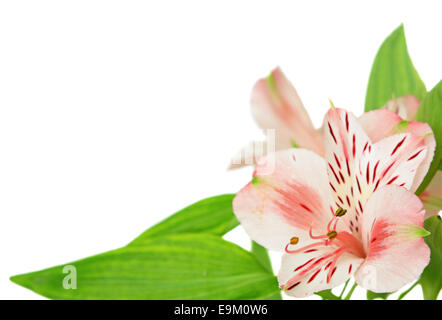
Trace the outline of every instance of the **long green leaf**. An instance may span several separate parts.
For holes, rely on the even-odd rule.
[[[269,274],[273,275],[273,270],[270,258],[267,249],[266,249],[254,241],[252,241],[251,246],[251,251],[252,253],[255,257],[268,272]],[[282,297],[281,292],[277,292],[276,294],[272,296],[267,298],[269,300],[282,300]]]
[[[147,230],[129,244],[132,245],[149,238],[169,234],[192,233],[207,233],[221,236],[236,227],[239,223],[234,215],[232,207],[232,202],[235,194],[226,194],[208,198],[197,202],[181,210]]]
[[[251,253],[217,236],[206,234],[183,234],[158,237],[139,242],[139,244],[112,251],[67,264],[71,271],[73,266],[76,271],[76,289],[66,289],[66,277],[72,277],[73,273],[63,274],[66,264],[40,271],[11,277],[12,281],[46,297],[54,299],[265,299],[280,291],[274,278],[254,257]]]
[[[365,108],[365,112],[380,108],[386,104],[386,102],[394,97],[400,97],[409,94],[416,96],[419,100],[423,99],[426,93],[426,88],[420,77],[415,69],[408,53],[405,37],[403,25],[401,25],[396,29],[386,39],[381,46],[374,61],[371,71],[366,95]]]
[[[255,257],[269,273],[273,273],[273,271],[269,255],[267,250],[263,247],[254,241],[252,241],[251,244],[251,251],[254,255]]]
[[[442,287],[442,222],[440,216],[436,215],[425,220],[425,229],[432,233],[430,235],[424,238],[431,250],[431,256],[429,265],[425,269],[421,276],[420,281],[419,281],[422,287],[424,298],[426,300],[436,300]]]
[[[427,174],[417,191],[417,194],[422,193],[428,185],[440,167],[442,160],[442,81],[440,81],[425,97],[418,109],[415,119],[421,122],[427,122],[431,126],[436,142],[436,148],[432,162]]]

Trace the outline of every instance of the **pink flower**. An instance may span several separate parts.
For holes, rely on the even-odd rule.
[[[431,130],[428,124],[412,120],[416,113],[420,103],[415,97],[408,95],[397,99],[393,99],[388,102],[384,108],[364,113],[359,119],[360,124],[374,143],[386,137],[396,134],[406,132],[419,136],[424,136]],[[438,171],[425,191],[420,196],[426,210],[426,217],[436,214],[442,207],[442,173]],[[433,135],[427,135],[424,141],[427,146],[429,151],[424,162],[429,165],[433,157],[436,143]],[[421,179],[416,180],[420,183],[427,172],[422,169],[416,173]],[[417,189],[418,185],[413,186]]]
[[[255,120],[262,130],[275,130],[275,150],[283,150],[294,147],[300,147],[309,149],[321,155],[324,155],[324,147],[321,130],[316,130],[313,125],[305,108],[295,89],[278,67],[272,71],[268,77],[259,80],[255,85],[252,91],[251,102],[252,114]],[[243,153],[247,154],[256,162],[260,156],[265,155],[266,150],[261,150],[265,154],[256,154],[256,149],[252,144],[243,148],[235,158],[240,158]],[[231,169],[243,166],[245,163],[235,163],[230,166]]]
[[[275,129],[275,150],[282,150],[288,149],[294,146],[309,149],[324,157],[325,149],[322,136],[324,129],[315,129],[295,89],[279,68],[275,68],[267,78],[261,79],[254,86],[251,99],[252,113],[259,126],[263,129]],[[408,95],[388,101],[384,108],[364,113],[358,120],[373,143],[394,134],[407,132],[421,137],[427,133],[432,132],[428,124],[412,121],[418,109],[420,102],[414,96]],[[432,182],[420,197],[428,211],[427,217],[438,212],[442,207],[442,174],[439,170]],[[424,162],[429,164],[433,157],[435,146],[434,136],[427,136],[424,140],[428,148],[427,156]],[[255,164],[259,157],[255,152],[253,145],[248,145],[238,156],[245,153],[250,154]],[[420,177],[416,181],[422,182],[421,178],[423,174],[422,170],[416,174]],[[230,166],[232,168],[241,167],[244,163]]]
[[[413,194],[429,167],[428,154],[432,152],[426,142],[431,129],[419,135],[404,132],[373,142],[358,121],[353,115],[341,109],[329,109],[324,122],[325,159],[311,151],[303,149],[289,149],[270,154],[258,162],[252,181],[241,190],[234,199],[233,206],[235,214],[251,238],[268,249],[285,250],[278,278],[280,285],[290,296],[303,297],[344,283],[352,274],[360,286],[376,292],[391,292],[418,278],[429,261],[430,251],[422,237],[428,233],[423,228],[424,210],[421,200]],[[267,174],[266,164],[269,160],[275,163],[273,173]]]
[[[417,98],[412,95],[406,95],[398,98],[394,98],[387,102],[387,104],[382,108],[392,111],[405,120],[412,120],[416,114],[419,106],[420,102]]]

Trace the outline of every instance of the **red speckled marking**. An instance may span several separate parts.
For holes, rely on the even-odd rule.
[[[345,183],[345,180],[341,171],[339,171],[339,176],[340,176],[343,183]]]
[[[334,155],[335,160],[337,165],[338,165],[339,169],[341,169],[341,165],[335,153],[333,153]]]
[[[337,143],[337,141],[333,131],[329,122],[328,121],[328,125],[329,131],[335,143],[336,145]]]
[[[300,203],[300,206],[304,208],[306,210],[312,213],[314,212],[306,205],[302,203]]]
[[[338,200],[342,203],[340,204],[343,204],[343,201],[341,197],[339,196],[337,196]]]
[[[374,168],[373,173],[372,183],[374,183],[376,176],[376,174],[377,168],[380,162],[380,160],[378,160]]]
[[[365,146],[364,144],[363,152],[365,152],[368,146],[368,142],[366,142]]]
[[[361,189],[358,177],[357,176],[356,174],[356,179],[358,188],[360,195],[362,193],[361,190]]]
[[[398,175],[394,177],[387,182],[387,184],[392,184],[399,176]]]
[[[395,163],[397,161],[393,161],[385,170],[382,175],[382,178],[384,178],[387,173]]]
[[[310,278],[307,283],[309,283],[313,281],[319,273],[321,270],[320,268],[319,270],[314,273]]]
[[[353,148],[352,150],[353,158],[355,158],[356,148],[356,138],[354,133],[353,135]]]
[[[287,290],[290,290],[294,288],[300,284],[302,282],[300,281],[290,286]]]
[[[366,174],[366,180],[367,184],[369,184],[370,176],[370,171],[369,173],[370,166],[370,162],[367,163]]]
[[[315,259],[313,258],[309,260],[305,263],[299,266],[295,269],[294,270],[295,272],[302,268],[308,264]]]
[[[334,169],[330,163],[328,163],[329,167],[332,171],[335,177],[335,178],[339,185],[340,183],[340,181]]]
[[[394,154],[404,142],[406,139],[406,135],[396,146],[393,150],[391,154],[391,156],[394,155]]]
[[[417,157],[424,149],[422,149],[416,153],[409,158],[408,159],[407,161],[409,161]]]

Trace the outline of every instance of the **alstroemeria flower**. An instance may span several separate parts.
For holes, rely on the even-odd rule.
[[[330,109],[324,120],[325,159],[311,151],[303,149],[290,149],[273,153],[259,160],[252,181],[238,193],[233,202],[234,213],[251,238],[268,249],[285,251],[278,277],[280,285],[288,294],[297,297],[304,297],[319,291],[339,285],[353,275],[360,286],[376,292],[391,292],[418,278],[429,261],[430,251],[422,237],[428,233],[423,228],[424,210],[421,200],[413,194],[429,166],[426,160],[429,151],[423,137],[407,133],[397,134],[373,143],[355,117],[341,109]],[[275,164],[272,174],[262,175],[269,172],[265,165],[269,160]]]
[[[251,104],[252,114],[259,127],[265,131],[269,129],[275,129],[275,150],[283,150],[294,147],[300,147],[309,149],[321,155],[324,155],[324,146],[322,136],[321,129],[315,129],[303,104],[295,89],[279,68],[275,68],[266,78],[259,79],[253,88],[251,98]],[[255,163],[262,154],[256,155],[253,143],[242,149],[235,158],[240,158],[242,154],[249,154]],[[234,163],[229,168],[235,168],[243,166],[245,163]],[[259,150],[264,152],[267,150]]]
[[[383,108],[392,111],[405,120],[412,120],[416,114],[419,106],[420,102],[417,98],[412,95],[405,95],[398,98],[394,98],[387,102]]]
[[[294,146],[309,149],[323,157],[325,150],[322,136],[324,129],[316,130],[313,125],[303,104],[295,89],[278,67],[272,71],[268,77],[259,80],[253,88],[251,101],[252,113],[256,122],[263,130],[270,129],[275,129],[275,150],[281,150],[288,149]],[[428,124],[412,121],[421,102],[412,95],[406,95],[391,100],[381,109],[365,113],[358,119],[373,143],[394,134],[406,132],[422,137],[429,132],[432,132]],[[439,171],[421,197],[426,208],[432,208],[427,213],[427,217],[438,212],[442,207],[442,188],[438,187],[442,184],[442,173]],[[248,154],[255,164],[259,157],[256,153],[256,145],[252,143],[243,149],[235,158],[240,158],[244,154]],[[426,136],[425,141],[428,147],[426,162],[430,163],[434,153],[435,141],[433,136]],[[232,164],[230,168],[241,167],[245,163]],[[265,147],[257,150],[265,151]],[[422,175],[421,171],[418,175]]]
[[[432,131],[428,124],[412,120],[416,113],[420,103],[415,97],[409,95],[396,99],[390,100],[384,108],[375,110],[362,114],[359,121],[367,134],[374,143],[382,139],[395,134],[406,132],[413,134],[417,136],[425,137],[425,142],[428,147],[428,153],[424,162],[430,164],[433,156],[436,143],[433,135],[427,133]],[[437,213],[442,207],[442,175],[440,171],[433,177],[432,181],[425,191],[420,196],[427,211],[426,217]],[[421,170],[417,173],[422,179],[418,179],[414,189],[417,189],[418,185],[426,175],[426,171]]]

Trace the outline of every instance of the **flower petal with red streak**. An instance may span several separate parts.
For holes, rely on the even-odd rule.
[[[423,238],[428,233],[423,229],[424,211],[421,201],[412,192],[397,186],[392,185],[381,188],[373,193],[366,205],[362,221],[362,239],[364,247],[367,253],[367,257],[355,275],[357,283],[366,289],[376,292],[391,292],[399,289],[408,283],[418,278],[428,263],[430,256],[430,251]]]
[[[426,156],[418,168],[414,179],[413,184],[410,190],[415,191],[419,186],[422,182],[426,175],[433,159],[436,145],[435,137],[431,128],[428,124],[416,121],[412,121],[408,123],[407,132],[413,134],[422,139],[424,143],[427,147],[427,152]],[[413,157],[414,153],[410,156]]]
[[[423,138],[409,133],[395,135],[384,139],[373,145],[372,150],[361,160],[361,172],[366,174],[366,179],[367,190],[371,189],[373,191],[382,186],[388,184],[396,184],[414,192],[417,187],[415,183],[417,173],[424,160],[427,159],[428,148]],[[364,197],[366,201],[370,194],[366,193]]]
[[[261,159],[257,165],[252,182],[247,185],[238,193],[233,202],[233,210],[241,224],[252,239],[266,248],[276,250],[283,250],[292,237],[298,237],[301,243],[306,244],[313,242],[308,235],[311,227],[314,232],[323,234],[326,229],[336,207],[331,206],[332,200],[329,190],[329,184],[324,160],[313,152],[303,149],[291,149],[273,153]]]
[[[364,259],[343,250],[338,246],[331,245],[325,246],[316,247],[316,248],[293,254],[284,254],[282,259],[281,266],[278,276],[279,285],[288,295],[300,298],[308,296],[316,292],[332,288],[341,284],[347,280],[359,267]]]
[[[359,121],[364,130],[373,142],[377,142],[389,136],[401,133],[409,133],[416,136],[417,138],[422,139],[427,148],[426,156],[417,169],[412,185],[410,186],[411,190],[416,190],[425,176],[430,166],[434,153],[436,143],[434,137],[431,127],[427,124],[416,121],[404,121],[392,111],[384,109],[380,109],[364,113],[359,119]],[[414,156],[416,154],[410,154],[410,157]]]
[[[341,219],[346,222],[348,229],[360,237],[361,233],[360,223],[361,217],[364,213],[364,207],[371,194],[379,188],[385,185],[392,184],[398,185],[415,191],[421,180],[428,169],[433,153],[433,148],[429,153],[427,143],[434,148],[433,143],[425,139],[432,139],[431,135],[426,137],[421,133],[431,129],[425,124],[415,122],[409,123],[409,127],[418,134],[407,133],[403,134],[398,134],[384,138],[373,144],[357,120],[349,113],[341,109],[331,109],[326,116],[324,127],[328,127],[328,132],[325,133],[326,143],[326,154],[329,177],[336,204],[347,210],[347,214]],[[387,122],[397,121],[398,117],[390,111],[385,110],[377,113],[391,116]]]
[[[334,196],[335,204],[348,211],[342,218],[350,232],[358,232],[359,230],[357,223],[362,212],[361,204],[357,201],[357,194],[363,192],[361,188],[362,178],[359,173],[359,164],[364,153],[368,151],[371,147],[371,141],[352,114],[342,109],[331,108],[328,112],[324,120],[326,152],[327,170],[330,182],[330,190]]]

